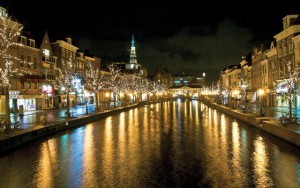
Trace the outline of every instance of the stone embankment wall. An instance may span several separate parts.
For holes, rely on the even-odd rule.
[[[259,116],[252,113],[244,113],[240,111],[235,110],[229,107],[225,107],[225,106],[214,103],[204,98],[201,98],[201,101],[207,105],[224,113],[236,118],[237,119],[245,122],[250,125],[254,126],[260,129],[278,137],[296,146],[300,147],[300,132],[292,128],[289,128],[285,126],[281,125],[277,119],[273,117],[259,117]],[[290,125],[293,126],[300,126],[300,125]]]

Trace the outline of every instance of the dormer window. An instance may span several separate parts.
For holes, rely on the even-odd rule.
[[[24,45],[27,45],[27,38],[24,36],[19,36],[18,41],[20,43]]]
[[[35,48],[35,40],[31,39],[28,39],[28,45],[31,47]]]

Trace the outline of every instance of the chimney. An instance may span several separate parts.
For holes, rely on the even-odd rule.
[[[79,52],[79,57],[82,58],[83,58],[84,53],[83,52]]]
[[[72,39],[69,37],[66,38],[67,43],[72,44]]]

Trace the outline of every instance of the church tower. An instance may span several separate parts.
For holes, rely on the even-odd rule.
[[[137,60],[136,56],[135,45],[134,35],[132,35],[131,47],[130,54],[130,64],[137,64]]]

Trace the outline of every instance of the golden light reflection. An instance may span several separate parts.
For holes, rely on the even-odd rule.
[[[218,116],[217,118],[218,113],[217,115],[217,110],[213,110],[213,123],[216,125],[218,125]]]
[[[232,171],[233,175],[236,179],[236,183],[241,184],[245,181],[246,178],[242,168],[241,159],[241,146],[240,129],[238,123],[235,121],[233,121],[232,124],[232,134],[233,154],[232,162],[233,166],[233,170]]]
[[[261,136],[257,136],[255,140],[254,141],[254,151],[253,155],[254,169],[254,176],[255,180],[254,182],[257,188],[258,187],[273,187],[273,183],[271,177],[269,177],[269,157],[266,148],[265,142]]]
[[[82,177],[83,183],[83,187],[92,187],[92,186],[97,184],[95,175],[94,170],[97,164],[95,156],[95,149],[93,133],[94,126],[90,125],[86,126],[84,133],[84,138],[83,143],[84,141],[83,148],[83,179]]]
[[[52,139],[43,143],[41,147],[39,161],[37,167],[37,172],[35,175],[34,179],[37,180],[33,183],[36,183],[36,187],[53,187],[54,185],[55,177],[58,170],[58,166],[57,164],[58,162],[57,149],[58,151],[56,139]]]
[[[195,125],[199,125],[200,121],[199,123],[199,115],[202,116],[202,114],[199,114],[199,105],[198,101],[196,101],[194,102],[195,108],[194,107],[195,111]]]
[[[128,139],[126,136],[126,119],[125,114],[126,113],[122,112],[119,117],[118,137],[118,141],[117,142],[118,146],[117,148],[118,152],[116,154],[121,161],[125,161],[126,157],[127,147],[127,143]],[[120,178],[122,179],[126,177],[126,169],[125,165],[119,167],[121,172],[118,177],[114,177],[116,178]]]
[[[227,141],[226,128],[226,121],[225,116],[223,113],[221,116],[221,125],[220,127],[221,131],[220,135],[221,133],[221,143],[223,150],[222,152],[225,153],[227,153],[228,149]]]
[[[110,116],[106,118],[104,128],[105,128],[104,133],[104,141],[105,145],[103,145],[103,161],[102,168],[106,169],[107,172],[113,168],[113,162],[114,162],[112,158],[113,152],[113,145],[112,128],[112,116]],[[113,180],[112,176],[107,175],[105,181],[108,182],[114,181]]]
[[[193,116],[192,112],[192,108],[193,106],[192,101],[190,101],[189,106],[189,110],[190,116],[189,117],[191,121],[193,119],[192,114]]]

